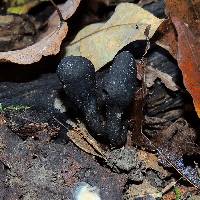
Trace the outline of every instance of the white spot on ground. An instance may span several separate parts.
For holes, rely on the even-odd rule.
[[[66,108],[62,101],[60,99],[56,98],[55,99],[54,104],[54,108],[60,111],[60,113],[62,113],[66,112]]]
[[[73,192],[73,196],[74,200],[101,200],[99,193],[99,189],[98,188],[94,186],[94,187],[89,185],[88,183],[84,182],[80,182],[80,184],[79,182],[75,188],[74,188]]]

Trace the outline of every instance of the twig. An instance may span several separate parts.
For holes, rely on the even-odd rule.
[[[60,10],[53,0],[49,0],[52,4],[56,10],[59,16],[61,22],[64,22],[65,21]]]
[[[53,0],[39,0],[42,2],[46,1],[44,2],[49,1],[51,3],[56,10],[60,19],[61,23],[65,21],[60,10]]]
[[[176,181],[173,181],[167,185],[164,189],[163,188],[161,192],[162,194],[162,195],[166,193],[170,190],[173,188],[171,187],[174,187],[177,183],[178,182],[182,179],[182,177],[180,178]]]

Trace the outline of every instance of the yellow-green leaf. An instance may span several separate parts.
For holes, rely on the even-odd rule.
[[[16,14],[24,14],[28,13],[29,10],[39,4],[41,2],[38,0],[33,0],[35,1],[30,1],[24,4],[17,6],[10,7],[7,9],[7,13]]]

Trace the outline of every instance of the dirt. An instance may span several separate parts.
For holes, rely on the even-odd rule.
[[[55,141],[43,143],[39,140],[30,137],[24,141],[18,136],[11,132],[6,126],[2,126],[0,131],[1,133],[1,162],[1,180],[4,180],[1,185],[2,191],[1,199],[7,198],[10,194],[14,198],[12,191],[16,192],[15,199],[72,199],[72,194],[71,192],[74,185],[81,181],[87,182],[91,185],[98,187],[101,191],[101,195],[103,199],[121,199],[123,187],[127,179],[126,175],[122,175],[112,172],[108,169],[99,165],[92,157],[82,152],[71,143],[66,144],[60,143],[56,143]]]
[[[129,171],[134,168],[138,168],[138,165],[140,165],[140,163],[138,159],[137,158],[137,153],[136,149],[129,149],[121,148],[123,149],[118,149],[108,152],[106,158],[107,156],[107,160],[106,161],[109,167],[114,168],[116,170],[120,170]]]

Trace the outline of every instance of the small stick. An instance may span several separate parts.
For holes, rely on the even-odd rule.
[[[65,21],[60,10],[53,0],[49,0],[52,4],[56,10],[59,16],[61,22]]]
[[[173,188],[171,187],[174,187],[177,183],[178,182],[183,178],[181,176],[176,182],[175,180],[170,183],[161,191],[162,195],[166,193],[170,190]]]
[[[65,21],[60,10],[53,0],[40,0],[41,2],[48,1],[51,3],[56,10],[60,19],[61,23],[64,21]]]

